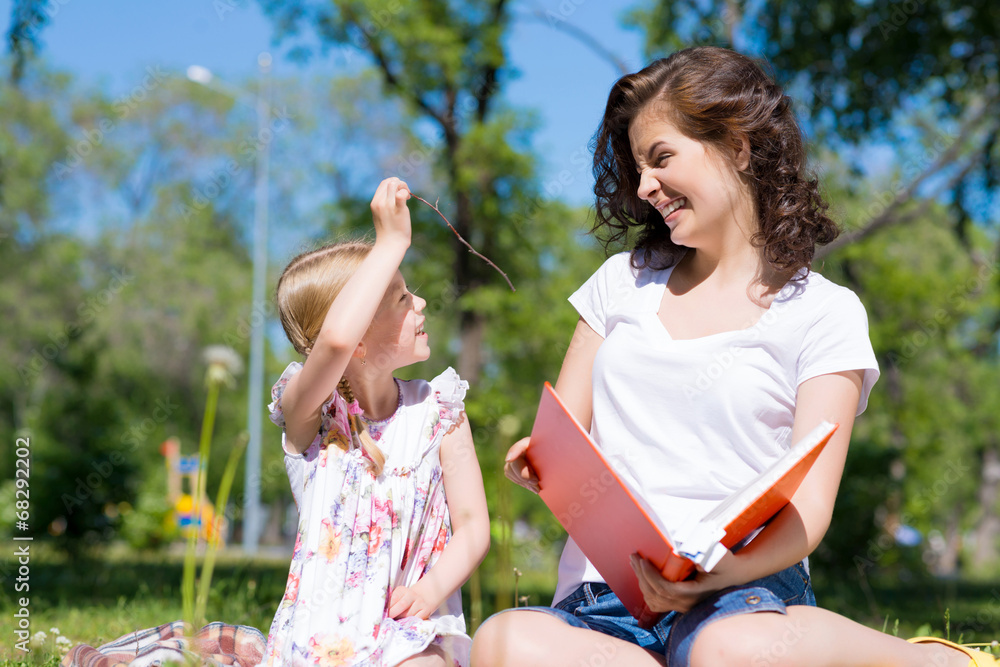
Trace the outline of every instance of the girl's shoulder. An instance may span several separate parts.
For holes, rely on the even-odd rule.
[[[458,413],[464,410],[464,400],[469,386],[468,382],[463,381],[453,367],[448,367],[445,371],[430,380],[417,379],[400,382],[404,405],[422,404],[431,401],[448,410]]]
[[[292,361],[285,369],[279,378],[271,388],[271,402],[268,406],[271,422],[284,429],[285,423],[282,407],[281,409],[281,399],[289,381],[295,375],[302,369],[303,365],[300,361]]]

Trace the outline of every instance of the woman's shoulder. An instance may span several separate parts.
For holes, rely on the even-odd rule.
[[[816,271],[810,271],[805,276],[789,282],[775,300],[780,302],[797,303],[809,309],[852,308],[859,306],[863,308],[860,299],[854,291],[847,287],[832,281]]]
[[[608,257],[586,282],[583,287],[584,291],[596,289],[600,293],[610,295],[622,293],[627,293],[653,282],[659,282],[658,278],[663,272],[648,267],[636,269],[632,262],[633,251],[623,251]]]
[[[636,269],[632,266],[632,251],[622,251],[609,256],[605,260],[595,273],[595,275],[603,275],[612,280],[635,279],[641,271]]]

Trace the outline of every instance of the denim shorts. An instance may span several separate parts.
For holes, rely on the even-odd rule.
[[[776,612],[784,614],[788,605],[816,605],[808,573],[803,564],[799,563],[780,572],[743,585],[722,590],[703,600],[686,613],[669,612],[650,629],[641,628],[605,583],[584,583],[569,595],[551,607],[523,607],[518,609],[544,612],[554,616],[575,627],[594,630],[626,641],[665,656],[670,667],[688,667],[693,643],[701,629],[712,622],[740,614],[759,612]]]

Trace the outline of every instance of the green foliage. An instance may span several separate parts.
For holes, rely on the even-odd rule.
[[[673,51],[684,46],[705,43],[733,47],[731,36],[737,36],[736,48],[764,56],[774,67],[781,81],[789,82],[805,75],[810,83],[808,102],[812,115],[832,110],[827,119],[846,135],[855,139],[881,129],[895,118],[897,111],[919,94],[928,92],[943,105],[935,110],[954,116],[985,90],[997,95],[997,45],[1000,40],[1000,10],[989,0],[936,0],[929,2],[900,2],[896,0],[849,1],[821,0],[805,3],[783,0],[755,3],[727,0],[654,2],[631,13],[628,21],[646,31],[646,53]]]
[[[138,551],[153,550],[165,546],[178,537],[179,533],[175,526],[171,524],[170,518],[173,508],[167,500],[167,492],[164,484],[152,484],[152,491],[144,488],[139,491],[134,506],[127,506],[123,512],[120,535],[131,548]]]
[[[228,146],[213,137],[218,128],[206,127],[212,139],[198,139],[199,123],[179,124],[179,118],[223,113],[187,93],[200,91],[150,76],[144,104],[128,100],[112,103],[94,92],[67,94],[67,79],[41,73],[25,79],[18,90],[1,84],[0,158],[13,176],[2,180],[0,258],[0,314],[16,334],[1,342],[7,363],[0,371],[0,399],[6,407],[0,414],[4,479],[12,479],[14,432],[31,437],[31,533],[52,535],[67,548],[111,538],[121,526],[123,512],[136,505],[143,478],[164,475],[159,443],[174,434],[190,449],[199,425],[198,410],[204,391],[198,354],[209,343],[228,342],[245,354],[248,344],[249,270],[237,211],[226,197],[200,200],[187,164],[201,160],[213,162],[223,150],[238,154],[241,137],[231,137]],[[107,206],[89,216],[93,230],[62,234],[65,199],[87,182],[115,184],[107,196],[122,195],[122,207]],[[225,451],[245,424],[245,399],[221,406],[219,418]],[[161,165],[155,179],[141,171],[150,160]],[[222,470],[216,470],[209,486],[215,488]]]
[[[866,415],[858,420],[832,526],[817,558],[853,575],[921,576],[927,569],[942,574],[942,546],[929,544],[928,538],[946,531],[970,531],[976,529],[985,511],[977,502],[983,480],[984,451],[996,446],[998,390],[995,380],[998,370],[996,331],[992,323],[1000,287],[995,279],[996,263],[979,264],[974,258],[990,251],[993,241],[985,234],[975,236],[971,253],[941,221],[946,215],[939,205],[925,204],[925,212],[904,227],[893,228],[851,245],[827,260],[822,273],[857,290],[868,311],[871,338],[882,367],[882,378],[871,397]],[[917,528],[925,540],[918,548],[900,546],[894,538],[897,524]]]
[[[539,499],[514,493],[502,475],[503,454],[516,438],[527,434],[543,380],[554,381],[577,316],[564,300],[600,263],[600,255],[578,238],[585,225],[585,212],[570,210],[541,198],[535,157],[529,151],[532,122],[523,113],[503,107],[499,93],[508,72],[503,44],[509,22],[505,2],[283,2],[264,0],[260,3],[276,22],[282,38],[293,42],[300,27],[314,30],[324,44],[335,46],[351,57],[359,54],[373,67],[385,90],[408,114],[399,120],[416,128],[395,141],[396,157],[382,161],[400,167],[387,173],[404,177],[416,194],[438,204],[460,235],[507,274],[518,292],[512,293],[492,268],[470,253],[434,213],[415,200],[410,207],[414,225],[414,242],[402,271],[410,284],[426,301],[433,361],[403,371],[404,376],[434,376],[448,362],[474,384],[465,406],[473,427],[497,539],[482,572],[496,572],[498,599],[513,604],[513,521],[529,515],[541,521],[547,535],[563,535],[548,512],[539,510]],[[368,203],[375,180],[341,195],[337,208],[330,208],[330,233],[370,230]],[[360,119],[356,129],[372,135],[374,146],[384,146],[385,126],[369,129],[370,120]],[[364,110],[386,108],[386,103],[374,105],[362,95]]]

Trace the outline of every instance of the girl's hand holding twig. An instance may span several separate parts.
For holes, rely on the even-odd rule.
[[[391,177],[382,181],[379,185],[373,198],[370,206],[376,233],[376,244],[380,241],[394,241],[403,243],[407,248],[411,243],[411,223],[409,210],[406,203],[411,195],[405,182],[395,177]]]

